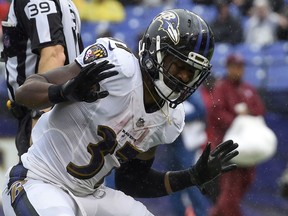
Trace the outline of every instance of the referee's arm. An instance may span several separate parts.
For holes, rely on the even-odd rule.
[[[55,68],[63,66],[65,63],[66,58],[64,48],[62,45],[54,45],[52,46],[48,46],[41,49],[40,54],[40,58],[38,68],[38,74],[43,74],[46,72]],[[32,121],[33,128],[40,116],[41,115],[34,117]],[[43,114],[43,111],[46,112],[50,110],[52,108],[51,107],[41,110]]]
[[[57,68],[64,65],[66,58],[64,51],[64,47],[61,45],[55,45],[53,46],[46,47],[42,49],[41,50],[40,55],[40,59],[38,69],[38,73],[41,74],[42,74],[52,69]]]

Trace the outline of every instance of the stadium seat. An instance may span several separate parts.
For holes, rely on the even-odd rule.
[[[197,14],[204,19],[207,23],[211,23],[212,20],[216,17],[217,13],[217,9],[215,5],[205,5],[197,4],[192,7],[191,10],[192,11]]]
[[[216,43],[215,46],[214,50],[214,54],[211,61],[213,74],[218,77],[222,77],[225,73],[225,63],[227,55],[231,53],[234,47],[226,43]]]
[[[288,62],[283,62],[280,64],[274,64],[269,67],[267,71],[267,84],[266,86],[267,90],[282,90],[288,90],[288,83],[287,85],[288,77]]]
[[[268,64],[272,66],[274,65],[278,65],[282,63],[286,59],[288,55],[288,42],[280,41],[268,46],[267,46],[262,49],[262,52],[265,57],[265,60]]]
[[[260,66],[262,65],[264,60],[264,56],[260,48],[256,46],[249,45],[245,43],[236,45],[234,48],[234,52],[237,53],[241,54],[244,58],[247,65],[256,65]]]
[[[243,79],[248,83],[253,86],[257,88],[266,88],[267,82],[267,68],[266,68],[261,65],[262,66],[250,64],[245,66],[245,71]]]
[[[97,24],[96,22],[82,21],[81,26],[81,36],[85,47],[95,42],[95,41],[97,37]]]

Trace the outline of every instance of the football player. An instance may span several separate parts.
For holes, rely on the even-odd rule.
[[[139,43],[139,59],[135,57],[125,44],[117,40],[109,38],[99,38],[95,43],[88,47],[76,58],[75,62],[44,74],[30,76],[17,92],[16,97],[17,102],[31,108],[41,108],[54,105],[52,110],[42,115],[32,133],[33,146],[22,157],[22,162],[8,170],[8,181],[3,193],[3,202],[5,214],[10,216],[17,215],[54,215],[89,215],[112,216],[119,215],[144,216],[153,215],[145,206],[132,197],[155,197],[164,196],[191,186],[196,186],[204,192],[206,183],[223,173],[235,169],[236,165],[229,161],[238,154],[237,145],[232,140],[224,142],[212,151],[209,143],[196,164],[184,170],[163,172],[151,169],[157,145],[171,143],[180,135],[184,125],[184,114],[182,102],[190,96],[210,73],[210,62],[214,47],[214,38],[211,30],[205,21],[197,15],[185,9],[174,9],[161,12],[151,22]],[[115,179],[117,190],[103,186],[103,179],[114,169],[116,170]]]

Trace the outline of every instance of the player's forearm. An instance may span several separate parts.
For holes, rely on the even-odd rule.
[[[185,170],[174,171],[170,171],[165,173],[164,184],[165,182],[165,188],[168,194],[170,194],[174,192],[180,191],[186,188],[197,185],[196,184],[195,175],[196,175],[195,171],[193,167],[191,167]]]
[[[148,167],[153,163],[150,161],[133,160],[133,163],[126,163],[121,169],[117,170],[115,176],[116,184],[116,188],[134,197],[143,198],[149,198],[165,196],[174,192],[179,191],[191,186],[195,185],[192,175],[193,175],[193,170],[189,168],[190,169],[179,171],[161,172],[154,170]]]
[[[56,85],[60,85],[73,78],[79,74],[81,67],[75,62],[71,64],[66,66],[65,66],[49,71],[44,74],[35,74],[28,77],[22,86],[17,89],[16,94],[16,102],[22,105],[32,109],[42,109],[47,108],[53,105],[50,100],[48,94],[48,89],[52,84]]]
[[[16,102],[19,104],[31,109],[42,109],[50,107],[52,105],[49,100],[48,95],[48,88],[51,84],[47,82],[45,78],[43,76],[37,75],[32,75],[26,80],[24,84],[17,89],[16,94]]]
[[[166,172],[159,172],[152,169],[145,177],[139,178],[135,178],[130,176],[129,178],[122,178],[118,179],[123,183],[117,184],[118,189],[134,197],[143,198],[152,198],[164,196],[168,195],[174,192],[176,192],[195,185],[191,176],[188,169],[187,170]]]
[[[142,198],[148,198],[159,197],[164,196],[168,194],[165,188],[164,181],[164,179],[165,173],[160,173],[157,175],[149,176],[138,176],[138,172],[130,175],[123,175],[116,172],[115,176],[115,180],[116,188],[119,190],[123,191],[124,193],[133,197]]]

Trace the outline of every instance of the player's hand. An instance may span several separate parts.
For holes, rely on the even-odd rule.
[[[50,98],[51,102],[57,103],[65,101],[78,101],[93,102],[97,100],[108,96],[109,95],[108,91],[100,91],[100,87],[99,82],[107,78],[117,75],[119,73],[116,71],[106,71],[116,66],[110,63],[106,60],[96,64],[94,62],[82,68],[79,74],[74,78],[59,86],[58,86],[57,90],[61,92],[56,94],[58,98],[61,97],[60,100],[56,101]]]
[[[220,144],[211,152],[211,145],[209,142],[206,146],[202,154],[194,166],[190,170],[190,175],[192,179],[204,194],[205,193],[204,188],[204,184],[214,179],[222,173],[228,172],[237,168],[237,165],[229,161],[240,153],[235,149],[238,147],[238,144],[233,142],[231,139]]]

